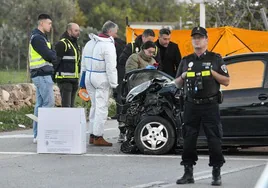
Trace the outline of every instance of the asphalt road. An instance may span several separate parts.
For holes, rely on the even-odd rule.
[[[0,188],[70,188],[92,188],[127,188],[143,188],[182,187],[205,188],[210,187],[211,177],[211,169],[208,165],[208,156],[206,151],[199,152],[199,158],[198,163],[194,168],[194,172],[195,184],[187,185],[176,185],[175,182],[183,173],[183,166],[179,165],[181,155],[165,155],[159,156],[137,155],[127,155],[120,152],[120,144],[116,143],[118,135],[117,123],[113,120],[108,120],[105,129],[105,137],[110,141],[114,143],[113,147],[98,147],[87,144],[87,153],[82,155],[36,154],[37,145],[32,143],[32,130],[25,130],[10,132],[0,133]],[[222,177],[223,185],[220,187],[233,188],[253,188],[261,174],[268,161],[268,148],[251,148],[237,152],[225,152],[226,163],[222,169]]]

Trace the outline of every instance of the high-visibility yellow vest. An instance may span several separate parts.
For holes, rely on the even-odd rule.
[[[29,58],[30,68],[31,70],[34,69],[40,68],[46,66],[46,65],[53,66],[52,63],[49,62],[43,59],[41,55],[37,52],[35,51],[31,44],[31,43],[30,41],[29,50]],[[47,47],[51,49],[51,43],[47,41],[46,40]],[[34,37],[33,35],[32,37]]]
[[[74,72],[69,72],[71,71],[65,72],[60,69],[56,73],[55,77],[56,79],[73,78],[79,78],[79,67],[80,55],[78,51],[77,53],[77,49],[74,46],[71,41],[65,38],[64,38],[59,41],[62,41],[65,45],[65,53],[69,47],[69,49],[71,48],[73,49],[74,55],[70,56],[71,55],[67,54],[62,57],[62,61],[74,61],[75,67],[75,68]]]

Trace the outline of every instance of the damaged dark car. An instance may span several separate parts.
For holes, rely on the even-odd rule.
[[[181,148],[183,144],[182,132],[183,118],[182,120],[183,110],[183,91],[168,83],[174,79],[161,71],[144,69],[130,72],[126,75],[123,82],[121,95],[123,102],[123,110],[118,120],[125,123],[126,133],[126,139],[121,146],[121,151],[125,153],[135,153],[140,152],[146,154],[158,155],[167,153],[177,148]],[[268,146],[268,53],[251,53],[229,56],[224,58],[231,78],[230,86],[221,88],[224,98],[223,102],[220,106],[221,117],[223,130],[223,148],[243,148],[255,146]],[[199,148],[207,148],[207,143],[206,138],[201,126],[197,144]]]

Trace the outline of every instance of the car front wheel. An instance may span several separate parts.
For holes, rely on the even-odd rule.
[[[175,141],[176,137],[175,135],[175,131],[172,125],[168,121],[161,117],[157,116],[149,116],[144,118],[143,118],[139,124],[137,126],[135,132],[135,141],[138,148],[141,152],[146,154],[157,155],[164,154],[168,152],[173,148]]]

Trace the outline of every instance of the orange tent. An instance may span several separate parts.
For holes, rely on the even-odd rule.
[[[208,50],[219,53],[223,56],[243,53],[248,52],[263,52],[268,51],[268,32],[264,31],[258,31],[242,29],[226,26],[227,27],[213,28],[207,28],[209,40]],[[171,37],[171,41],[172,41],[178,44],[182,55],[183,56],[187,55],[193,52],[193,49],[191,43],[191,38],[190,36],[191,30],[172,30]],[[142,34],[144,29],[138,29],[126,27],[126,39],[128,43],[134,40],[138,35]],[[158,37],[159,30],[154,30],[155,34],[157,39]]]

